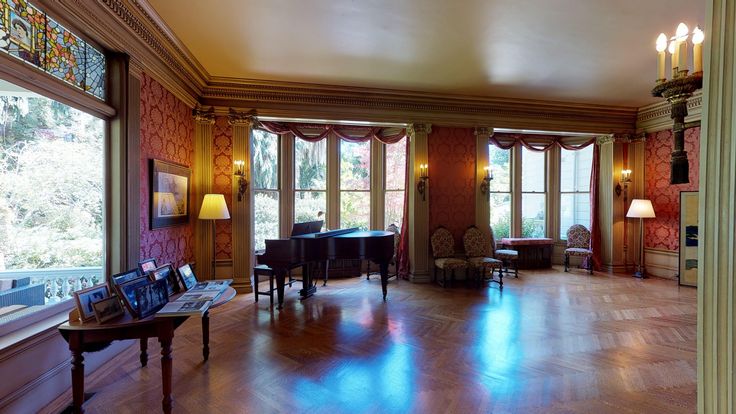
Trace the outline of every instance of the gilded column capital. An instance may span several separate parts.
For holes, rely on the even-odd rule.
[[[215,118],[214,108],[210,107],[209,109],[205,110],[201,107],[197,106],[192,110],[192,115],[196,122],[200,124],[214,124]]]
[[[607,134],[605,135],[601,135],[597,137],[596,138],[596,144],[599,145],[610,144],[614,143],[616,139],[615,138],[614,134]]]
[[[424,133],[428,134],[431,133],[431,124],[427,123],[414,123],[407,126],[407,134],[412,138],[418,133]]]
[[[237,111],[231,108],[228,115],[228,123],[233,126],[239,126],[250,127],[254,126],[257,122],[257,118],[255,114],[251,112],[246,113]]]
[[[483,127],[475,127],[474,131],[474,135],[476,136],[480,136],[484,135],[490,137],[493,133],[493,128],[489,127],[481,126]]]

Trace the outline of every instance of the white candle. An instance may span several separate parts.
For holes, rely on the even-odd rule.
[[[704,34],[700,28],[696,27],[693,32],[692,43],[693,41],[693,73],[703,72],[702,65],[702,43],[704,39]]]
[[[658,53],[657,68],[657,80],[666,80],[665,71],[665,51],[667,48],[667,38],[665,34],[661,33],[658,37],[656,43],[656,49]]]
[[[687,40],[689,31],[687,27],[684,23],[680,23],[677,28],[676,35],[677,42],[676,44],[676,48],[678,51],[678,57],[677,61],[678,65],[678,71],[681,72],[687,73],[688,69],[688,47]]]
[[[677,49],[675,46],[675,41],[673,40],[669,42],[668,51],[670,53],[671,57],[671,64],[672,78],[674,78],[678,76],[677,69]]]

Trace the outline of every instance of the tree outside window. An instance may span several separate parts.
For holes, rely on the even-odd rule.
[[[254,218],[255,250],[265,249],[265,240],[279,238],[280,232],[280,207],[279,203],[280,193],[279,170],[279,136],[260,129],[254,129],[252,133],[252,178],[254,193]]]

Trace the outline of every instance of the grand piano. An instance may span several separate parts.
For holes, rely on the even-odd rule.
[[[257,257],[259,264],[265,264],[273,269],[277,285],[278,309],[282,309],[287,274],[289,270],[301,266],[303,267],[301,298],[305,299],[316,292],[315,277],[316,269],[327,270],[325,264],[328,260],[339,259],[353,259],[370,260],[379,265],[381,277],[381,283],[384,302],[387,295],[388,267],[394,253],[394,233],[385,231],[362,231],[357,228],[350,228],[294,235],[287,239],[265,240],[265,252]],[[305,226],[309,228],[314,226]]]

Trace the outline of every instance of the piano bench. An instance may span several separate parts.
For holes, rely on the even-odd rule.
[[[258,265],[253,268],[254,282],[253,280],[255,300],[257,303],[259,299],[259,295],[269,295],[271,307],[273,304],[273,292],[277,290],[277,286],[274,286],[275,273],[272,268],[266,265]],[[259,283],[262,277],[269,277],[269,290],[259,290]],[[288,276],[289,280],[285,283],[291,288],[293,282],[301,282],[301,279],[296,279],[291,276],[291,272],[290,270]]]

